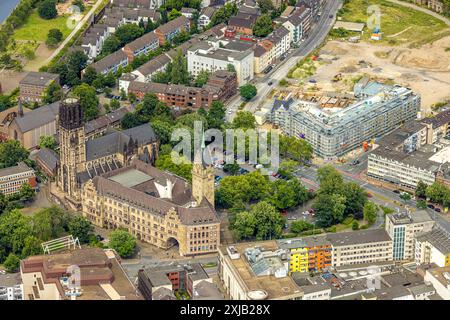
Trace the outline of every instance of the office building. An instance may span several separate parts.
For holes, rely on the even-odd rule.
[[[444,230],[438,227],[434,227],[431,231],[420,234],[415,238],[415,260],[416,264],[428,264],[432,263],[440,267],[445,267],[450,266],[450,235]]]
[[[16,166],[8,167],[0,169],[0,193],[6,196],[10,196],[20,192],[20,190],[23,184],[27,183],[33,188],[37,187],[37,183],[35,173],[33,169],[29,167],[23,162],[19,162]]]

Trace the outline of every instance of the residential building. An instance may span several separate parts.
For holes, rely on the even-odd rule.
[[[427,139],[427,144],[433,144],[438,143],[440,139],[445,138],[450,138],[450,107],[449,109],[439,113],[433,117],[425,118],[419,121],[426,126],[428,130]]]
[[[189,32],[190,28],[190,23],[189,19],[184,16],[180,16],[169,22],[158,27],[154,32],[158,37],[160,45],[163,45],[167,41],[172,41],[174,37],[182,32]]]
[[[101,136],[107,133],[108,130],[115,129],[120,129],[121,121],[128,111],[126,107],[121,107],[117,109],[109,112],[99,117],[86,122],[85,127],[85,138],[88,140]]]
[[[142,55],[148,55],[152,51],[156,50],[159,46],[159,40],[155,33],[151,32],[145,34],[137,39],[125,45],[122,49],[126,55],[128,59],[128,63],[131,63],[135,57]]]
[[[307,37],[311,28],[312,22],[312,16],[311,9],[306,7],[302,7],[298,9],[281,24],[290,31],[290,39],[293,44],[297,45],[303,39]]]
[[[128,93],[134,93],[138,99],[142,99],[146,93],[154,93],[160,101],[171,107],[180,108],[188,108],[197,109],[201,107],[209,108],[214,101],[224,101],[235,94],[237,87],[236,73],[220,70],[210,76],[206,84],[201,88],[182,85],[166,84],[147,82],[131,81],[128,87]]]
[[[415,238],[422,232],[427,232],[431,231],[434,225],[434,220],[429,215],[426,210],[419,210],[412,212],[407,210],[405,211],[387,215],[385,225],[385,229],[392,240],[392,254],[393,260],[414,260],[415,256]]]
[[[23,291],[23,286],[21,277],[19,273],[9,273],[5,274],[0,274],[0,301],[5,300],[24,300]]]
[[[292,278],[288,276],[287,258],[284,250],[279,250],[275,240],[252,243],[248,241],[230,246],[223,245],[219,247],[219,277],[225,290],[225,299],[238,300],[302,300],[303,292],[297,285]]]
[[[214,201],[214,175],[211,168],[204,168],[202,164],[194,164],[192,190],[187,181],[172,174],[158,170],[154,167],[139,160],[135,160],[128,165],[116,170],[95,177],[84,184],[82,194],[82,212],[95,226],[109,229],[124,228],[138,239],[163,249],[168,249],[174,246],[178,246],[180,255],[186,256],[197,255],[216,252],[220,243],[220,222],[216,215],[213,205]]]
[[[110,72],[115,73],[121,68],[125,68],[129,63],[127,54],[123,50],[119,50],[110,54],[104,58],[92,64],[91,65],[97,73],[107,74]],[[84,68],[83,74],[85,70]]]
[[[163,0],[113,0],[112,2],[113,6],[115,6],[123,8],[137,8],[152,9],[156,9],[163,5],[165,1]]]
[[[209,25],[211,21],[211,19],[214,14],[218,9],[216,7],[212,7],[208,6],[208,7],[203,8],[200,13],[198,21],[198,26],[199,28],[203,28]]]
[[[242,10],[243,6],[241,8],[237,15],[235,16],[230,17],[228,21],[228,28],[230,28],[236,31],[237,33],[247,35],[253,35],[253,26],[255,23],[259,15],[254,13],[255,12],[250,12],[247,10]]]
[[[23,184],[27,183],[33,188],[37,187],[37,183],[35,173],[33,169],[29,167],[23,162],[19,162],[17,165],[10,167],[0,169],[0,193],[6,196],[10,196],[15,194],[19,192]]]
[[[41,103],[45,95],[46,91],[50,84],[55,83],[59,85],[59,75],[51,73],[43,72],[29,72],[19,83],[20,94],[19,99],[24,102],[33,103]]]
[[[450,266],[450,235],[444,230],[440,228],[436,227],[431,231],[420,234],[415,238],[415,260],[416,264],[428,264],[433,263],[439,267],[443,267]]]
[[[125,273],[115,252],[111,249],[89,248],[85,248],[67,252],[36,256],[31,256],[20,262],[20,271],[23,283],[24,300],[143,300],[141,296]],[[79,282],[69,283],[76,274],[80,277]]]
[[[260,74],[264,72],[273,62],[273,60],[271,56],[271,52],[273,52],[272,48],[274,47],[273,43],[269,41],[264,39],[259,42],[258,43],[255,48],[254,53],[254,71],[256,74]]]
[[[327,239],[331,244],[333,249],[332,264],[335,268],[344,265],[355,265],[363,263],[371,263],[392,261],[392,239],[386,231],[381,229],[374,229],[372,230],[364,230],[352,232],[334,233],[327,234]]]
[[[298,272],[302,272],[319,271],[332,266],[332,248],[331,244],[324,235],[319,235],[317,236],[313,236],[300,238],[296,238],[278,241],[278,246],[282,249],[289,251],[289,273]]]
[[[427,270],[425,275],[424,280],[430,282],[436,290],[436,293],[444,300],[450,300],[450,265],[445,267],[440,267],[432,268]]]
[[[88,57],[90,61],[93,61],[100,53],[103,47],[104,42],[110,35],[108,28],[105,24],[94,24],[82,37],[81,46]]]
[[[158,72],[166,70],[167,65],[171,62],[171,58],[165,53],[164,53],[152,59],[141,66],[137,69],[131,72],[138,77],[135,80],[142,82],[151,82],[151,77]],[[128,87],[126,87],[126,91],[128,91]],[[125,84],[124,87],[125,89]]]
[[[367,175],[370,182],[384,187],[404,189],[408,191],[414,191],[418,182],[421,181],[431,185],[435,181],[437,173],[445,169],[445,163],[448,158],[439,154],[445,155],[449,151],[445,148],[438,152],[438,148],[432,145],[427,144],[429,135],[429,127],[417,121],[411,121],[389,134],[382,138],[374,145],[374,149],[368,157]]]
[[[230,65],[233,66],[237,74],[237,81],[239,86],[242,86],[254,78],[254,56],[253,49],[250,48],[243,50],[241,48],[235,49],[231,46],[227,48],[227,45],[221,48],[218,43],[216,45],[209,42],[200,42],[188,49],[187,55],[188,65],[188,70],[194,77],[202,70],[213,72],[219,70],[228,70]],[[223,43],[226,41],[220,41]]]
[[[369,97],[362,97],[352,104],[343,107],[339,104],[341,100],[330,96],[325,104],[314,99],[304,100],[290,100],[282,104],[274,104],[270,117],[270,121],[277,126],[287,135],[304,139],[313,146],[314,154],[325,159],[335,159],[358,147],[362,147],[364,143],[388,133],[405,122],[415,119],[420,107],[420,97],[409,89],[398,86],[391,86],[373,82],[366,86],[365,94]],[[354,93],[360,95],[359,91]]]
[[[195,292],[198,285],[208,281],[212,285],[212,280],[198,262],[193,264],[165,266],[144,269],[138,270],[138,288],[146,300],[163,300],[171,296],[175,297],[174,293],[176,292],[181,293],[186,292],[191,298],[195,298]]]
[[[195,11],[197,10],[195,9],[186,7],[182,7],[180,11],[181,14],[187,18],[191,20]]]
[[[8,127],[8,133],[9,139],[17,140],[27,149],[33,149],[37,147],[41,136],[54,136],[57,131],[57,125],[59,110],[59,102],[40,107],[24,113],[21,105],[19,101],[19,109],[15,118],[10,123]]]

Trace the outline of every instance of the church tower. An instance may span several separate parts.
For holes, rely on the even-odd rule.
[[[214,190],[214,169],[211,164],[207,164],[203,161],[203,157],[196,157],[193,164],[192,173],[192,194],[197,203],[200,204],[205,197],[214,208]]]
[[[60,154],[60,163],[58,171],[58,185],[69,197],[76,201],[80,201],[80,196],[79,187],[77,183],[77,173],[84,171],[84,165],[86,161],[85,133],[83,115],[82,109],[77,99],[67,98],[61,101],[59,112],[59,132]]]

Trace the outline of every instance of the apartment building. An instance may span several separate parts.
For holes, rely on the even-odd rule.
[[[286,135],[303,138],[312,146],[316,155],[325,159],[335,159],[358,147],[362,147],[364,142],[370,141],[391,131],[405,122],[415,119],[420,108],[420,97],[409,89],[398,86],[392,86],[371,82],[365,86],[364,92],[368,97],[359,99],[355,102],[344,107],[336,104],[334,109],[324,105],[319,101],[291,100],[283,104],[275,103],[269,117],[270,121],[281,129]]]
[[[392,241],[392,254],[393,260],[415,260],[415,238],[422,232],[430,232],[434,225],[434,220],[429,215],[426,210],[418,210],[413,212],[407,211],[398,212],[387,216],[385,224],[385,229]]]
[[[306,38],[311,28],[312,22],[312,13],[311,9],[303,6],[297,10],[285,20],[282,24],[285,28],[289,30],[290,34],[290,39],[293,44],[297,45],[301,40]]]
[[[160,101],[171,107],[199,109],[200,107],[209,108],[214,101],[224,101],[233,95],[237,89],[237,79],[235,73],[223,70],[219,70],[209,77],[207,82],[202,88],[185,86],[186,85],[165,84],[150,82],[131,81],[128,87],[128,93],[134,93],[138,99],[143,99],[146,93],[154,93]]]
[[[24,183],[28,183],[31,187],[36,188],[37,184],[35,173],[33,169],[29,167],[23,162],[20,162],[15,166],[0,169],[0,193],[6,196],[10,196],[15,194],[19,192],[21,188]]]
[[[97,73],[107,74],[110,72],[115,73],[121,68],[125,68],[129,63],[127,54],[123,50],[119,50],[110,54],[104,58],[92,64],[91,65]]]
[[[128,63],[131,63],[135,57],[142,55],[146,55],[160,47],[159,46],[159,39],[154,32],[150,32],[145,34],[137,39],[125,45],[122,49],[127,56],[128,60]]]
[[[435,227],[431,231],[420,234],[415,238],[415,261],[417,265],[424,264],[428,264],[432,263],[440,267],[445,267],[450,266],[450,234],[441,228]]]
[[[0,301],[11,300],[23,300],[23,287],[21,278],[20,273],[15,273],[11,274],[7,273],[8,274],[0,274]]]
[[[441,267],[433,268],[426,270],[425,277],[424,275],[424,280],[432,284],[435,289],[437,294],[444,300],[450,300],[450,265],[445,267]]]
[[[172,41],[175,36],[182,32],[189,32],[190,28],[190,20],[184,16],[180,16],[169,22],[158,27],[154,32],[157,36],[159,40],[160,45],[164,45],[166,41]]]
[[[116,0],[112,1],[113,6],[121,8],[133,8],[156,9],[160,7],[160,6],[164,4],[164,0]]]
[[[254,78],[254,55],[252,47],[254,45],[241,42],[238,43],[234,42],[219,41],[223,44],[221,48],[218,42],[200,42],[189,48],[187,53],[188,71],[195,77],[202,69],[212,73],[218,70],[228,70],[230,65],[236,70],[238,86],[242,86]]]
[[[283,26],[281,26],[274,31],[267,37],[259,42],[255,48],[254,53],[254,69],[255,73],[262,73],[268,67],[272,64],[290,49],[290,45],[291,41],[290,36],[291,36],[289,30]]]
[[[23,283],[24,300],[142,300],[142,296],[138,292],[120,265],[120,260],[112,250],[108,249],[104,250],[99,248],[85,248],[62,253],[56,253],[48,255],[31,256],[20,262],[20,272]],[[79,283],[70,283],[71,277],[75,277],[76,273],[80,278]]]
[[[225,298],[232,300],[301,300],[304,292],[300,289],[292,278],[288,276],[287,257],[284,250],[279,250],[278,246],[276,241],[249,242],[241,243],[230,246],[223,245],[219,247],[219,259],[218,274],[225,291]]]
[[[47,88],[53,83],[57,83],[59,86],[59,75],[45,72],[29,72],[19,83],[19,88],[20,92],[19,99],[24,102],[33,103],[35,102],[40,103],[42,102],[45,95]]]
[[[104,42],[110,35],[108,28],[105,24],[94,24],[83,36],[81,42],[81,47],[85,53],[88,57],[90,61],[94,60],[100,53],[103,47]]]
[[[142,269],[138,271],[138,288],[146,300],[175,300],[176,298],[174,294],[176,292],[187,292],[192,299],[195,299],[198,287],[207,282],[212,285],[213,289],[215,286],[212,280],[203,268],[200,263],[195,263],[191,264],[165,266]],[[217,298],[222,298],[216,286],[215,290]]]
[[[424,118],[423,120],[419,121],[426,126],[428,130],[427,137],[427,144],[433,144],[438,143],[440,139],[445,138],[450,138],[450,107],[449,109],[439,113],[432,117]]]
[[[313,236],[300,238],[296,238],[284,240],[279,240],[278,243],[279,248],[289,251],[289,273],[298,272],[320,271],[326,268],[332,266],[332,248],[331,244],[324,235],[319,235],[317,236]]]
[[[218,9],[219,8],[207,6],[201,10],[198,20],[198,26],[199,28],[203,28],[209,25],[211,21],[211,19],[214,14]]]
[[[355,265],[365,263],[373,263],[391,261],[392,259],[392,239],[386,231],[381,229],[376,229],[372,230],[363,230],[354,232],[332,233],[326,235],[327,239],[331,244],[333,249],[332,264],[335,267],[339,267],[345,265]]]

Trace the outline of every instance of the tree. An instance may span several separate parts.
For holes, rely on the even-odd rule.
[[[71,218],[68,223],[68,232],[76,238],[78,238],[81,243],[88,243],[93,230],[93,227],[90,222],[85,218],[81,216],[77,215]]]
[[[206,70],[200,70],[200,71],[195,79],[194,84],[194,86],[199,87],[203,87],[207,82],[210,74],[211,73]]]
[[[233,64],[227,64],[227,71],[232,72],[236,72],[236,70]]]
[[[359,229],[359,225],[358,221],[354,220],[352,223],[352,230],[356,231],[357,230]]]
[[[38,10],[39,16],[44,19],[48,19],[47,20],[55,18],[57,15],[56,5],[56,1],[54,0],[43,0],[43,1],[39,3]]]
[[[307,141],[303,139],[299,139],[295,137],[291,136],[279,135],[279,141],[280,153],[286,158],[288,157],[297,161],[302,162],[306,162],[311,159],[313,154],[313,150],[311,146]]]
[[[309,230],[314,229],[314,225],[310,223],[306,222],[308,221],[298,220],[300,221],[295,221],[291,223],[290,230],[291,232],[296,233],[301,233]]]
[[[426,194],[427,198],[429,198],[432,202],[437,203],[443,203],[444,200],[449,192],[449,191],[444,185],[437,182],[434,182],[433,184],[427,187]]]
[[[181,16],[182,15],[178,10],[174,8],[174,9],[171,10],[168,14],[168,20],[170,21],[175,19],[176,18]]]
[[[10,253],[4,263],[5,270],[9,273],[13,273],[18,271],[20,264],[20,260],[17,256],[12,253]]]
[[[343,191],[343,195],[346,199],[345,205],[345,209],[344,216],[352,215],[355,219],[359,219],[363,217],[363,209],[367,201],[367,194],[364,189],[354,182],[350,182],[345,184]]]
[[[61,99],[61,88],[59,84],[57,82],[53,81],[47,88],[45,91],[43,99],[44,103],[49,104],[53,103]]]
[[[127,129],[135,127],[142,124],[142,120],[140,116],[135,112],[130,112],[125,114],[121,121],[121,128],[123,129]]]
[[[252,213],[245,211],[238,213],[234,222],[234,228],[235,236],[239,239],[248,239],[253,237],[255,233],[256,227],[256,220],[255,216]]]
[[[417,183],[417,184],[415,192],[416,197],[421,198],[426,198],[426,193],[428,185],[421,180]]]
[[[69,214],[59,207],[54,206],[52,207],[43,209],[37,212],[32,218],[32,228],[34,236],[35,236],[43,241],[48,241],[52,239],[60,237],[64,234],[68,224],[69,218]]]
[[[248,84],[241,86],[239,89],[241,97],[248,101],[255,97],[257,93],[257,90],[255,86],[251,84]]]
[[[265,201],[261,201],[253,206],[250,211],[255,217],[257,226],[256,233],[256,239],[258,240],[275,239],[281,236],[285,220],[274,207]]]
[[[190,81],[189,80],[189,73],[187,69],[187,60],[183,55],[183,54],[180,48],[178,50],[172,62],[172,66],[170,75],[171,83],[176,84],[181,84],[188,85]]]
[[[24,257],[42,254],[42,252],[41,241],[36,237],[32,235],[29,236],[24,239],[24,247],[23,247],[21,256]]]
[[[85,70],[83,76],[83,82],[89,84],[87,85],[92,85],[95,80],[97,77],[97,73],[95,69],[92,65],[89,65]]]
[[[22,147],[19,141],[15,140],[7,140],[7,141],[0,143],[0,167],[2,168],[14,166],[19,162],[23,161],[28,158],[29,153],[26,149]]]
[[[113,249],[123,258],[127,258],[133,255],[136,247],[136,239],[130,234],[124,230],[118,229],[110,233],[109,242],[109,247]]]
[[[346,198],[338,194],[319,194],[317,197],[313,207],[316,211],[317,225],[321,227],[328,227],[341,222],[344,216],[345,204]]]
[[[238,174],[240,167],[237,163],[228,163],[224,165],[223,170],[224,172],[228,172],[229,174],[233,175],[233,176]]]
[[[369,225],[371,225],[376,221],[378,210],[378,208],[376,204],[372,202],[368,201],[367,201],[364,206],[363,211],[363,215],[364,219],[368,222]]]
[[[115,35],[119,40],[122,46],[140,37],[144,34],[144,29],[135,24],[131,23],[132,24],[125,24],[117,28]]]
[[[245,129],[243,130],[250,129],[255,129],[256,127],[256,120],[254,116],[251,112],[245,111],[238,111],[236,114],[235,118],[233,119],[232,126],[235,129]]]
[[[260,8],[262,13],[265,14],[269,12],[270,11],[274,10],[275,8],[271,0],[258,0],[257,2]]]
[[[151,125],[152,127],[159,139],[161,144],[162,145],[170,143],[171,139],[172,129],[173,129],[171,124],[165,121],[159,120],[158,119],[153,121],[152,120]]]
[[[253,27],[253,35],[254,35],[258,37],[265,37],[270,34],[273,30],[272,20],[270,16],[268,14],[264,14],[257,18],[257,19]]]
[[[114,99],[113,98],[110,102],[110,107],[112,110],[116,110],[120,108],[121,106],[119,101]]]
[[[277,179],[272,185],[271,191],[270,202],[273,205],[279,210],[289,209],[294,207],[308,200],[308,192],[306,188],[296,179],[286,181],[281,179]]]
[[[26,182],[22,184],[22,185],[19,192],[20,198],[23,201],[29,201],[33,199],[35,195],[35,190],[31,187],[29,183]]]
[[[115,35],[114,34],[110,36],[104,41],[101,54],[102,57],[107,55],[116,51],[120,48],[121,44],[121,40]]]
[[[82,12],[84,12],[85,8],[83,0],[73,0],[72,2],[72,6],[73,5],[77,6],[80,10]]]
[[[0,251],[0,263],[2,263],[8,254],[11,253],[18,255],[20,255],[25,245],[25,240],[28,236],[32,235],[34,230],[31,227],[30,221],[30,217],[25,216],[17,209],[5,212],[0,216],[0,248],[3,248],[3,255]]]
[[[186,180],[191,181],[192,179],[192,164],[188,163],[187,161],[183,163],[179,164],[175,164],[172,160],[171,154],[166,154],[164,155],[160,155],[157,159],[155,164],[157,168],[161,170],[168,171],[186,179]]]
[[[214,101],[211,105],[211,106],[206,117],[208,124],[209,128],[214,128],[219,129],[224,125],[225,121],[225,110],[226,110],[223,103],[219,101]]]
[[[79,101],[82,108],[85,120],[88,121],[93,119],[97,117],[98,113],[98,104],[99,102],[95,88],[84,83],[74,88],[73,94],[79,98]]]
[[[418,200],[416,204],[416,207],[419,209],[427,209],[427,202],[425,200],[421,199],[422,200]]]
[[[46,42],[47,46],[52,47],[56,46],[61,40],[62,40],[63,36],[62,32],[58,29],[50,29],[47,36]]]
[[[317,170],[317,175],[320,185],[318,192],[324,194],[343,194],[344,182],[341,174],[334,168],[330,164],[322,167]]]
[[[406,192],[400,194],[400,198],[405,202],[406,205],[407,201],[411,200],[411,194],[410,194]]]

